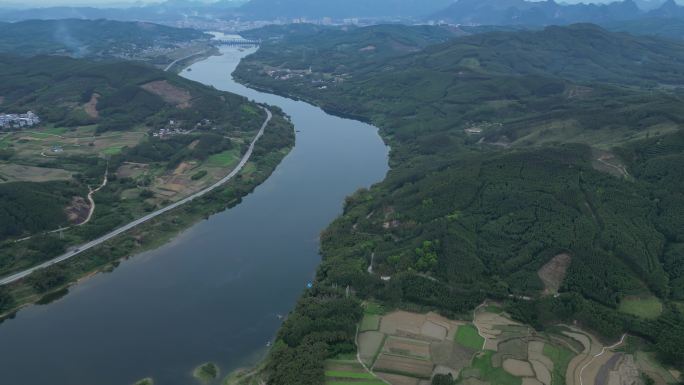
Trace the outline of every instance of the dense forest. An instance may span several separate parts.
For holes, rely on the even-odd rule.
[[[276,36],[241,64],[236,74],[250,85],[309,100],[332,112],[373,122],[392,146],[391,170],[384,182],[348,197],[343,215],[324,232],[322,240],[323,261],[318,274],[318,287],[350,287],[358,298],[380,300],[394,306],[437,310],[447,315],[464,317],[486,298],[504,301],[510,314],[540,330],[555,323],[575,321],[609,340],[627,332],[645,339],[663,362],[681,368],[684,363],[684,317],[682,310],[684,251],[684,197],[682,193],[684,140],[681,103],[684,46],[681,42],[609,32],[591,24],[532,31],[495,31],[439,42],[446,32],[440,27],[371,27],[346,31],[285,26],[268,32]],[[558,256],[569,257],[557,295],[550,296],[539,271]],[[664,304],[661,313],[636,315],[620,310],[627,299],[653,297]],[[280,356],[272,355],[271,364],[278,376],[297,375],[281,373]],[[310,299],[303,299],[293,317],[308,311]],[[326,346],[329,355],[345,342],[330,341]],[[298,347],[282,336],[280,343],[292,348]],[[367,272],[373,254],[373,275]]]

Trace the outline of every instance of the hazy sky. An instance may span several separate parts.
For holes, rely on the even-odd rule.
[[[0,6],[7,5],[15,5],[19,4],[25,6],[25,5],[38,6],[70,5],[108,5],[112,4],[117,5],[127,4],[144,3],[148,4],[151,3],[159,3],[164,1],[162,0],[0,0]],[[207,2],[212,2],[212,0],[201,0]]]
[[[114,4],[118,5],[140,3],[158,3],[164,0],[0,0],[0,6],[7,5],[38,6],[69,5],[93,5],[98,6]],[[615,1],[616,0],[556,0],[557,2],[574,3],[584,2],[585,3],[603,3]],[[211,2],[216,0],[201,0],[207,2]]]
[[[26,0],[22,1],[18,0],[0,0],[0,6],[7,4],[38,5],[42,6],[63,5],[103,5],[117,3],[117,4],[128,3],[158,3],[162,0]],[[572,3],[577,2],[593,2],[597,3],[615,1],[613,0],[565,0],[564,2]],[[207,2],[211,2],[211,0],[206,0]]]

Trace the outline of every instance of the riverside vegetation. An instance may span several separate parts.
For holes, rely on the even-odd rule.
[[[235,167],[267,117],[261,107],[241,96],[216,90],[145,65],[128,62],[97,62],[50,56],[27,58],[3,55],[0,59],[0,107],[8,111],[34,110],[44,120],[42,127],[6,132],[0,138],[0,269],[0,276],[6,276],[55,257],[78,245],[94,239],[138,218],[213,184]],[[294,130],[287,117],[278,108],[268,107],[275,115],[257,143],[249,163],[233,181],[198,199],[161,216],[64,263],[40,270],[23,280],[0,288],[0,314],[6,314],[26,303],[62,289],[71,282],[106,265],[114,266],[118,259],[160,244],[195,222],[235,204],[269,176],[294,143]],[[86,195],[102,184],[105,176],[108,182],[92,196],[96,204],[92,217]]]
[[[391,145],[391,170],[384,182],[347,198],[343,214],[322,234],[322,262],[313,288],[306,291],[282,328],[262,371],[271,384],[323,384],[326,358],[354,352],[355,325],[363,315],[361,300],[376,299],[391,307],[438,311],[447,316],[469,318],[473,309],[487,298],[502,301],[509,314],[541,331],[558,323],[575,323],[614,343],[625,331],[641,340],[641,348],[655,353],[662,364],[684,369],[684,194],[684,143],[682,97],[684,43],[612,32],[587,24],[533,31],[501,31],[449,39],[451,32],[439,27],[380,26],[344,29],[303,26],[274,27],[250,32],[250,36],[271,37],[239,66],[235,76],[250,86],[310,101],[333,113],[369,121],[380,127],[385,140]],[[642,312],[640,300],[652,310]]]

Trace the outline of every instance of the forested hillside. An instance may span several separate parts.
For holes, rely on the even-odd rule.
[[[463,37],[424,48],[418,44],[400,54],[385,35],[360,44],[374,49],[358,49],[357,36],[378,36],[353,30],[332,41],[312,36],[308,45],[302,36],[269,42],[241,64],[236,74],[246,83],[316,102],[329,111],[374,122],[392,147],[392,170],[384,182],[347,199],[344,214],[322,235],[323,261],[313,295],[328,299],[330,288],[350,287],[361,299],[374,298],[395,306],[439,310],[445,314],[465,316],[486,298],[505,301],[512,315],[540,329],[558,322],[576,322],[610,340],[626,332],[642,337],[665,363],[681,368],[684,362],[684,318],[681,313],[684,210],[681,181],[683,112],[681,91],[684,45],[673,41],[608,32],[591,24],[550,28],[540,31],[495,32]],[[309,336],[293,342],[285,337],[294,326],[286,323],[278,353],[274,355],[270,373],[282,377],[290,369],[277,363],[289,348],[299,352],[322,342],[331,354],[349,348],[350,338],[326,339],[333,332],[319,327],[315,301],[305,299],[296,314],[309,313],[310,328],[298,332]],[[635,309],[626,305],[645,299],[663,304],[662,310]],[[419,30],[402,26],[400,35],[416,36]],[[376,52],[394,52],[371,61],[366,58]],[[366,62],[365,66],[353,67],[352,62]],[[556,269],[557,275],[547,276],[548,269]]]
[[[61,20],[30,20],[12,23],[0,23],[0,52],[10,53],[27,56],[41,54],[64,54],[79,57],[115,57],[130,56],[155,47],[159,49],[170,48],[180,44],[186,44],[199,39],[209,39],[208,35],[193,29],[183,29],[142,22],[125,22],[106,20],[59,19]]]
[[[256,123],[248,114],[243,114],[238,107],[245,103],[244,98],[231,94],[219,92],[182,78],[141,64],[126,62],[93,62],[62,57],[41,56],[32,58],[4,55],[0,57],[0,93],[2,100],[0,107],[5,112],[25,112],[32,109],[48,123],[60,126],[69,127],[97,124],[99,132],[118,130],[127,130],[140,125],[160,129],[169,120],[183,120],[189,129],[203,119],[215,120],[228,131],[245,124]],[[87,108],[93,96],[97,95],[94,111]]]
[[[266,118],[265,112],[256,104],[241,96],[216,90],[146,65],[129,62],[95,62],[58,56],[39,56],[31,58],[0,55],[0,110],[4,113],[24,113],[29,109],[41,118],[40,124],[30,127],[5,127],[0,132],[0,277],[54,257],[68,248],[92,239],[145,214],[207,186],[226,175],[237,162]],[[254,153],[268,159],[292,143],[291,127],[275,109],[274,127]],[[96,207],[91,218],[88,213],[91,207],[86,194],[102,184],[105,176],[109,182],[95,195]],[[62,227],[70,229],[60,234],[50,232]],[[29,241],[19,241],[26,237],[34,237]]]

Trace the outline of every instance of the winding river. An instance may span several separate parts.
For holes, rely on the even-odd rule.
[[[290,116],[298,131],[296,145],[270,178],[234,208],[215,215],[192,227],[168,244],[125,261],[111,273],[98,274],[73,287],[68,295],[47,305],[34,305],[19,312],[16,317],[0,324],[0,385],[128,385],[143,377],[153,377],[156,385],[186,385],[196,383],[190,372],[196,365],[210,361],[218,363],[223,375],[235,368],[255,363],[266,352],[266,343],[272,339],[282,321],[277,315],[287,314],[313,275],[319,260],[319,234],[341,211],[343,198],[359,188],[381,181],[388,169],[388,150],[373,126],[332,116],[309,104],[255,91],[233,81],[230,76],[240,59],[252,51],[223,47],[222,54],[194,64],[184,75],[190,79],[282,108]]]

